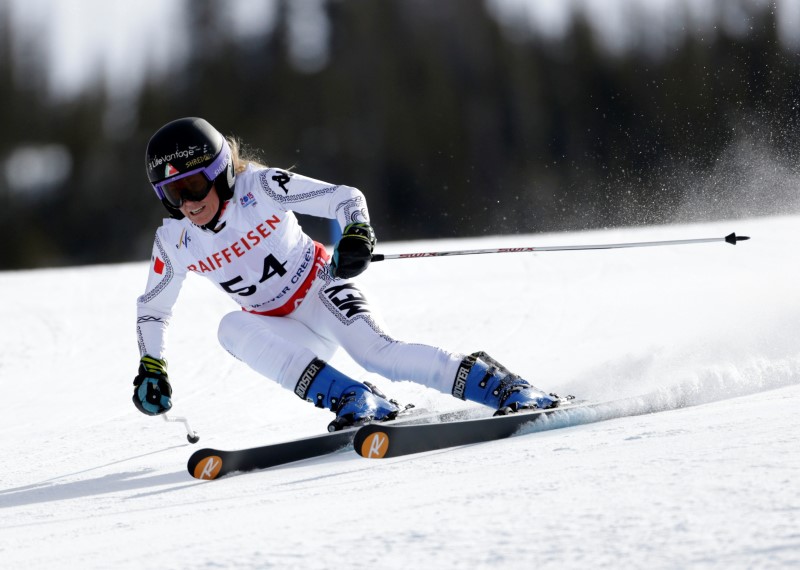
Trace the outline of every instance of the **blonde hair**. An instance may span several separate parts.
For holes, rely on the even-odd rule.
[[[260,162],[259,151],[255,149],[246,148],[238,138],[232,137],[225,137],[230,147],[235,174],[240,174],[247,168],[248,164],[252,164],[255,168],[266,168],[268,167]]]

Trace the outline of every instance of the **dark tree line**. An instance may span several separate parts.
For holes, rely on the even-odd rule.
[[[310,72],[292,65],[288,49],[288,0],[281,2],[274,28],[244,42],[219,21],[220,2],[194,0],[186,14],[190,42],[187,60],[167,74],[148,75],[141,90],[120,103],[98,85],[65,102],[45,96],[43,63],[35,57],[13,58],[8,17],[0,8],[0,149],[0,238],[0,269],[137,260],[148,257],[153,232],[164,212],[146,182],[142,159],[147,139],[160,125],[179,116],[199,115],[261,152],[262,161],[326,180],[358,186],[367,194],[379,240],[392,240],[569,230],[767,214],[795,209],[800,59],[779,41],[774,10],[738,0],[746,15],[746,33],[728,31],[721,23],[713,34],[687,31],[677,46],[658,55],[644,48],[611,54],[596,38],[591,24],[578,14],[563,38],[546,40],[534,34],[512,34],[489,15],[482,1],[342,0],[326,4],[330,33],[326,66]],[[69,150],[70,174],[43,191],[21,191],[14,184],[19,147],[50,144]],[[326,240],[326,225],[313,220],[303,220],[319,240]]]

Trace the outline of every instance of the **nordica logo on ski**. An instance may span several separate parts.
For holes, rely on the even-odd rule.
[[[368,302],[365,296],[352,284],[343,284],[329,287],[324,292],[337,309],[342,313],[345,318],[350,319],[360,313],[369,313]]]

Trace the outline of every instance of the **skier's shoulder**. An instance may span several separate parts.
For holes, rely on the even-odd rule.
[[[269,170],[269,167],[256,163],[249,162],[241,171],[237,171],[236,176],[236,182],[235,187],[239,185],[240,181],[246,184],[250,184],[257,180],[262,173]]]
[[[172,218],[165,218],[157,229],[155,235],[156,246],[166,255],[172,256],[186,244],[190,238],[188,229],[191,224],[184,219],[180,220]]]
[[[173,218],[164,218],[161,224],[156,231],[156,235],[160,237],[165,237],[182,233],[185,227],[184,223],[180,220]]]
[[[295,172],[291,168],[269,167],[250,164],[242,174],[245,181],[244,186],[249,188],[256,187],[265,192],[279,202],[283,202],[288,198],[294,195],[301,195],[311,193],[315,195],[324,193],[337,187],[336,185]],[[239,174],[237,174],[237,186],[239,183]]]
[[[253,193],[263,194],[263,190],[268,189],[269,185],[268,179],[274,169],[255,163],[248,163],[244,169],[236,174],[236,180],[234,188],[234,198],[238,199],[249,195],[252,197]]]

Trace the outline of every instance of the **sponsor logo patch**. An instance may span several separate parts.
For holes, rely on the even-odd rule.
[[[161,258],[157,257],[156,257],[154,261],[153,268],[154,272],[160,275],[162,275],[164,271],[165,265],[165,264]]]
[[[164,163],[169,163],[172,161],[180,159],[187,159],[195,155],[195,153],[200,152],[200,146],[190,146],[186,149],[178,149],[173,153],[157,157],[153,157],[149,162],[149,166],[154,170]],[[204,144],[203,153],[208,152]],[[175,168],[168,164],[166,168]],[[178,173],[176,169],[174,173]]]
[[[272,177],[272,180],[276,182],[281,189],[288,195],[289,191],[286,185],[291,179],[291,174],[287,172],[282,171],[278,171],[277,174]]]
[[[248,193],[240,198],[240,204],[244,207],[255,205],[257,202],[252,192],[248,192]]]
[[[369,306],[366,297],[352,284],[347,283],[340,285],[334,285],[324,290],[325,294],[346,319],[350,319],[359,314],[364,313],[369,313]]]
[[[453,387],[452,394],[454,397],[465,400],[465,396],[466,382],[474,361],[459,366]]]
[[[213,159],[213,155],[209,154],[205,154],[205,155],[195,158],[187,162],[185,166],[188,169],[207,161],[211,161]]]
[[[383,458],[388,451],[389,443],[389,438],[387,434],[383,432],[375,432],[367,437],[362,444],[361,451],[361,455],[366,458]]]
[[[184,228],[182,232],[178,242],[176,246],[177,249],[181,249],[181,247],[188,247],[188,245],[191,240],[191,238],[186,229]]]
[[[222,466],[222,459],[218,456],[214,456],[212,455],[200,461],[194,469],[194,477],[198,479],[212,480],[218,476]]]
[[[297,395],[304,400],[307,399],[307,395],[309,387],[320,371],[325,366],[324,362],[318,359],[314,359],[303,372],[294,390]]]

